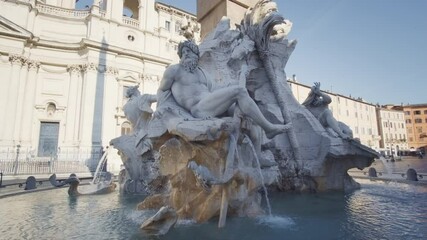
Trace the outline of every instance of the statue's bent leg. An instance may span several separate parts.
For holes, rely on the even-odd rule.
[[[198,117],[214,117],[218,116],[227,111],[233,103],[237,102],[239,107],[243,114],[251,118],[260,126],[264,129],[268,138],[271,138],[278,134],[282,133],[288,130],[290,127],[289,125],[273,124],[268,121],[263,115],[256,104],[253,100],[248,94],[246,89],[238,86],[230,87],[219,89],[209,94],[204,98],[196,105],[192,111],[193,116]]]
[[[199,118],[212,117],[216,117],[226,112],[233,104],[237,102],[237,97],[239,90],[237,86],[236,87],[232,87],[222,88],[214,91],[204,96],[191,110],[191,114],[195,117]]]

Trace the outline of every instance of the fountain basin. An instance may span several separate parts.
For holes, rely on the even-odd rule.
[[[335,192],[311,194],[269,193],[273,216],[254,218],[228,218],[226,227],[219,230],[215,219],[203,224],[196,224],[190,221],[181,220],[161,239],[187,239],[191,238],[206,239],[283,239],[284,235],[288,239],[425,239],[427,235],[427,208],[425,204],[426,186],[358,179],[363,188],[350,193]],[[111,194],[75,197],[68,197],[67,189],[61,188],[49,191],[38,192],[0,199],[0,230],[3,239],[89,239],[150,239],[138,227],[145,221],[156,212],[136,210],[136,205],[144,199],[143,195],[123,196],[117,191]],[[264,200],[261,205],[266,208]]]

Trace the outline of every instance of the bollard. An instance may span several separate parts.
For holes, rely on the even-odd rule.
[[[1,171],[0,173],[0,188],[4,187],[2,184],[3,173]]]
[[[36,178],[33,176],[29,176],[26,181],[25,183],[25,187],[24,190],[32,190],[37,188],[36,184],[37,184]]]
[[[375,168],[374,167],[370,167],[372,168],[369,168],[369,177],[377,177],[377,172]]]
[[[413,168],[409,168],[406,173],[406,180],[414,181],[418,181],[417,173]]]

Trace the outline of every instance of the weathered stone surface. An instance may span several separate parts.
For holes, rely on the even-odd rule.
[[[167,68],[157,95],[159,103],[153,117],[148,124],[147,134],[137,138],[152,142],[150,152],[158,175],[170,180],[164,193],[148,196],[137,209],[158,209],[162,205],[172,207],[179,218],[203,222],[219,216],[219,227],[224,226],[226,215],[250,216],[262,215],[260,189],[267,184],[283,191],[305,191],[350,190],[360,186],[347,173],[348,169],[356,167],[361,169],[370,166],[377,154],[371,149],[343,134],[345,126],[338,122],[334,125],[325,125],[320,115],[299,104],[286,82],[285,66],[297,43],[286,38],[292,24],[275,11],[275,3],[271,1],[261,1],[246,15],[240,29],[231,30],[227,19],[221,20],[216,29],[205,38],[198,48],[193,42],[187,41],[179,45],[180,64],[174,64]],[[140,162],[143,155],[130,156],[133,161]]]
[[[150,235],[163,235],[167,233],[171,227],[173,227],[177,221],[177,214],[176,214],[174,209],[168,206],[163,206],[165,207],[161,207],[159,211],[153,216],[148,219],[142,224],[140,228],[145,232]]]

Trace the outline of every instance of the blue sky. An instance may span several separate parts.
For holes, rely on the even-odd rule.
[[[293,28],[288,38],[298,40],[298,44],[285,69],[289,78],[295,73],[299,82],[310,85],[314,82],[321,81],[321,87],[343,95],[362,98],[371,103],[388,104],[412,104],[427,103],[427,0],[277,0],[279,10],[285,17],[293,22]],[[196,0],[161,0],[160,2],[172,5],[192,13],[196,13]],[[83,2],[88,0],[79,0]]]

